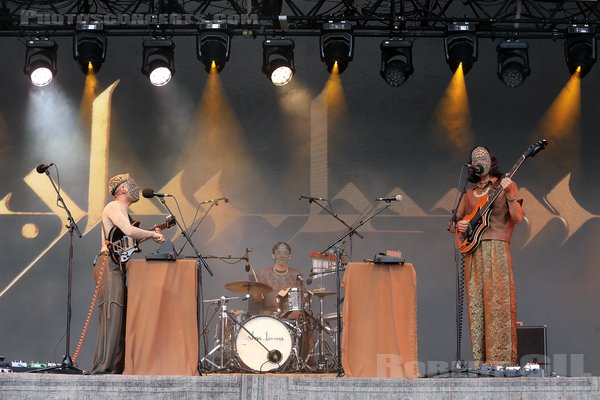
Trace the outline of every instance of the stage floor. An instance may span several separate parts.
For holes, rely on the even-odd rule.
[[[600,398],[599,377],[564,378],[560,377],[544,378],[446,378],[388,379],[338,378],[334,375],[226,374],[212,374],[198,377],[174,376],[72,375],[20,373],[1,373],[0,378],[0,399],[72,399],[76,400],[99,399],[166,399],[173,400],[196,399],[236,400],[273,399],[323,400],[336,399],[385,399],[418,400],[483,399],[588,400]]]

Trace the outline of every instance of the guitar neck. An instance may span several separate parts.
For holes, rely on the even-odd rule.
[[[494,190],[488,197],[488,200],[482,208],[480,213],[484,214],[487,212],[494,202],[497,199],[504,189],[500,186]],[[519,159],[513,166],[509,172],[505,174],[505,177],[512,178],[521,166],[526,159],[526,158],[523,154]]]

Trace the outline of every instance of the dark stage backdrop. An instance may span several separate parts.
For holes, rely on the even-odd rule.
[[[33,88],[22,71],[25,47],[15,38],[2,38],[0,113],[0,291],[0,353],[10,360],[61,361],[64,351],[68,240],[64,227],[66,217],[46,176],[34,172],[37,164],[53,162],[59,167],[61,189],[85,236],[74,239],[72,353],[79,337],[94,288],[90,266],[100,246],[99,212],[107,201],[106,177],[129,171],[142,187],[175,194],[187,225],[191,224],[200,201],[225,196],[231,201],[212,208],[192,239],[204,256],[241,256],[248,247],[253,268],[271,265],[271,245],[278,240],[288,241],[293,249],[292,264],[308,275],[311,264],[309,253],[322,250],[345,232],[342,225],[315,205],[299,199],[300,194],[328,198],[337,214],[351,224],[376,197],[400,194],[405,198],[366,224],[344,247],[356,262],[387,249],[399,249],[417,270],[419,359],[422,373],[455,359],[455,272],[452,237],[446,230],[462,166],[473,144],[488,144],[507,171],[529,145],[542,138],[550,140],[549,148],[524,164],[515,179],[525,194],[526,221],[517,227],[512,244],[518,300],[518,320],[527,325],[547,325],[552,367],[562,375],[600,374],[599,268],[600,202],[599,172],[600,72],[598,65],[581,83],[581,107],[558,106],[554,109],[573,117],[567,126],[547,122],[544,116],[569,79],[560,42],[530,41],[532,74],[519,89],[508,89],[496,78],[496,42],[480,40],[480,58],[466,78],[470,127],[462,128],[460,116],[439,122],[436,116],[452,75],[444,61],[442,40],[420,39],[414,43],[415,73],[402,88],[388,87],[379,75],[379,41],[360,38],[356,41],[355,58],[341,78],[341,92],[334,82],[324,93],[328,75],[318,58],[318,39],[302,37],[296,41],[296,76],[289,88],[275,88],[260,71],[262,59],[261,40],[234,38],[231,59],[218,79],[210,79],[196,58],[193,38],[176,38],[176,75],[167,87],[154,88],[141,73],[141,38],[110,38],[106,61],[98,75],[93,96],[71,55],[71,40],[59,39],[59,74],[49,87]],[[216,259],[207,259],[214,275],[203,274],[206,299],[235,294],[223,289],[226,282],[248,279],[242,263],[231,265]],[[166,211],[156,199],[142,199],[134,208],[145,226],[162,221]],[[95,316],[78,362],[82,368],[90,368],[97,324]],[[462,358],[468,359],[470,352],[465,321]],[[179,249],[184,243],[176,229],[167,233]],[[93,97],[100,95],[93,120],[90,111]],[[142,255],[156,250],[154,243],[144,243]],[[326,277],[322,284],[334,290],[335,279]],[[172,199],[167,200],[172,210],[180,212]],[[106,90],[118,81],[111,96]],[[328,301],[326,313],[335,309]],[[189,245],[183,253],[193,256]],[[208,209],[202,205],[198,218]]]

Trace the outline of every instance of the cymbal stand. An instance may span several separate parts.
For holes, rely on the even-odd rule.
[[[242,299],[242,297],[228,297],[222,296],[218,299],[203,300],[206,303],[217,304],[215,312],[205,328],[205,331],[217,312],[220,315],[217,323],[217,329],[214,340],[215,346],[200,361],[201,365],[207,363],[217,370],[225,369],[229,363],[233,361],[232,352],[233,349],[227,348],[225,337],[226,335],[226,319],[229,318],[235,321],[229,314],[227,310],[227,304],[229,300]],[[211,360],[211,357],[218,351],[219,353],[216,358],[219,363]],[[226,355],[227,351],[231,354]],[[243,297],[245,300],[247,297]]]
[[[333,329],[330,327],[326,327],[326,324],[324,316],[324,296],[319,296],[319,317],[318,319],[311,316],[318,330],[317,340],[312,347],[305,360],[306,364],[311,357],[316,358],[316,368],[317,372],[329,372],[329,362],[327,355],[333,356],[333,366],[337,363],[335,352],[331,348],[325,339],[325,333],[327,332],[335,343],[335,337],[333,334]],[[314,351],[318,349],[318,353],[316,355]]]

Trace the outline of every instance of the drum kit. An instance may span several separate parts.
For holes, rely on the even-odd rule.
[[[201,360],[201,365],[208,372],[332,372],[337,364],[335,349],[337,326],[329,324],[335,322],[334,317],[324,313],[324,298],[337,293],[323,288],[308,290],[303,287],[291,287],[278,293],[278,308],[269,312],[253,315],[248,312],[237,309],[227,309],[230,300],[247,300],[252,296],[272,292],[271,286],[260,282],[244,281],[235,281],[225,284],[226,290],[245,295],[241,297],[223,297],[204,301],[215,306],[213,317],[218,315],[214,338],[214,346]],[[319,310],[317,316],[313,315],[311,300],[318,299]]]

